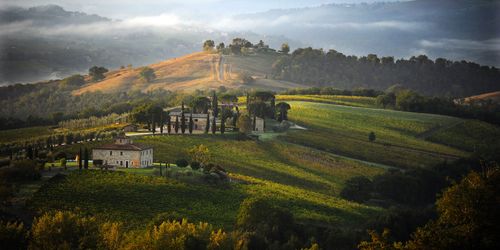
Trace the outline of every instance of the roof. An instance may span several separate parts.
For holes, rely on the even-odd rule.
[[[193,113],[192,116],[194,118],[206,118],[207,116],[207,114],[197,113]],[[172,112],[171,111],[170,116],[181,116],[181,112]],[[189,113],[184,113],[185,117],[186,118],[188,118],[192,115]],[[210,116],[211,118],[211,115]]]
[[[111,143],[113,144],[107,144],[103,145],[93,148],[94,149],[111,150],[115,150],[134,151],[140,151],[144,150],[153,148],[150,146],[135,143],[127,144],[117,144]]]

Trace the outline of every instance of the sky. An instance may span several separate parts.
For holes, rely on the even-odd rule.
[[[273,9],[284,9],[319,6],[323,4],[338,3],[360,3],[364,2],[369,3],[380,1],[381,0],[254,0],[250,1],[238,0],[165,0],[161,1],[155,0],[88,0],[84,1],[76,0],[1,0],[0,6],[7,6],[12,5],[30,7],[30,6],[54,4],[61,6],[67,10],[74,11],[80,11],[92,14],[96,14],[115,19],[125,19],[146,16],[154,16],[172,14],[196,20],[206,18],[216,18],[222,16],[228,16],[246,13],[250,13],[261,12]],[[383,0],[387,2],[396,0]]]

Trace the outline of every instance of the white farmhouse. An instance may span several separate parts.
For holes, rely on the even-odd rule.
[[[124,137],[118,137],[115,139],[115,143],[103,145],[92,149],[92,158],[94,161],[98,160],[102,160],[102,164],[105,165],[117,167],[125,167],[142,168],[154,165],[153,164],[153,148],[149,146],[133,143],[131,139],[123,136]]]

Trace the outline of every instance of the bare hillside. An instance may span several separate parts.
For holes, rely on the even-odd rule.
[[[140,78],[139,73],[142,67],[121,69],[108,72],[105,79],[96,83],[89,83],[72,93],[78,95],[87,92],[99,91],[107,93],[128,91],[132,90],[149,91],[157,89],[177,90],[192,91],[196,89],[209,89],[224,86],[227,88],[236,88],[240,87],[255,88],[277,90],[299,87],[304,87],[302,85],[284,81],[269,79],[271,72],[272,64],[276,58],[276,55],[224,56],[217,54],[202,52],[198,52],[181,57],[172,59],[147,66],[154,70],[157,79],[147,82]],[[251,76],[254,80],[250,82],[243,82],[243,76]]]

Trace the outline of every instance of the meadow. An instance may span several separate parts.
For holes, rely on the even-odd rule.
[[[437,128],[451,128],[464,120],[459,118],[429,114],[405,112],[390,110],[353,107],[318,103],[290,101],[291,109],[289,113],[289,119],[307,128],[307,131],[292,131],[282,138],[287,141],[308,146],[338,154],[399,167],[420,167],[427,166],[469,155],[469,152],[453,147],[427,140],[423,137]],[[376,140],[372,143],[368,139],[369,132],[375,132]]]

